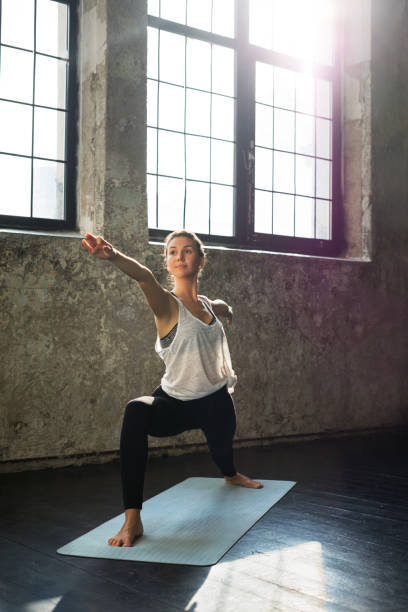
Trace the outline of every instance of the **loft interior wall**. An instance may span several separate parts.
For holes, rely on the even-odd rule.
[[[148,243],[145,183],[145,127],[146,3],[82,0],[80,7],[80,101],[78,179],[78,233],[56,235],[0,231],[2,274],[0,319],[1,361],[0,451],[3,470],[14,469],[17,461],[117,451],[123,410],[128,400],[151,391],[160,381],[162,366],[153,349],[155,334],[153,319],[137,284],[107,263],[92,260],[81,245],[79,232],[99,232],[126,254],[141,259],[165,283],[160,246]],[[238,417],[237,440],[273,438],[396,425],[406,422],[408,341],[407,336],[407,172],[408,150],[406,110],[408,101],[407,1],[396,0],[390,12],[384,0],[372,1],[372,58],[349,72],[357,79],[370,68],[371,107],[369,140],[365,148],[353,143],[363,168],[347,184],[354,253],[364,253],[362,198],[370,215],[370,261],[341,260],[216,249],[210,249],[199,291],[212,298],[221,297],[234,305],[234,325],[227,331],[238,381],[234,396]],[[171,440],[151,439],[154,448],[204,442],[201,432],[188,432]],[[351,117],[353,130],[367,131],[367,115]],[[355,102],[367,88],[367,82],[352,90]],[[363,166],[368,150],[372,159],[369,168]]]

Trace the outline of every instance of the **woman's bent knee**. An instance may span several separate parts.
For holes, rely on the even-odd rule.
[[[129,422],[134,423],[144,422],[148,417],[150,412],[149,407],[153,404],[154,397],[150,396],[143,396],[132,400],[128,402],[125,408],[124,417],[124,424]]]
[[[135,409],[138,407],[146,405],[152,405],[154,400],[154,396],[143,396],[130,400],[126,406],[126,409]]]

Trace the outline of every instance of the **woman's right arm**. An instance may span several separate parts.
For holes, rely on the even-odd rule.
[[[151,309],[156,317],[160,320],[172,319],[174,306],[169,292],[160,285],[150,269],[131,258],[125,255],[116,249],[101,236],[96,237],[89,233],[87,233],[82,241],[83,244],[91,254],[100,259],[110,260],[116,267],[137,281],[144,294]]]

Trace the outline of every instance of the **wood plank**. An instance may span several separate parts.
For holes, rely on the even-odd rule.
[[[107,602],[111,601],[118,609],[122,609],[120,605],[136,605],[147,612],[156,610],[159,605],[170,612],[180,612],[183,608],[171,605],[164,591],[160,593],[143,591],[139,590],[132,584],[128,584],[126,589],[118,588],[119,584],[108,575],[98,576],[98,572],[92,572],[65,561],[61,561],[53,556],[39,552],[23,545],[17,545],[2,538],[0,541],[2,553],[0,560],[0,600],[15,606],[21,606],[20,610],[30,602],[64,600],[57,604],[74,611],[79,603],[86,609],[98,610],[115,609],[107,607]]]
[[[0,490],[0,612],[19,612],[27,602],[43,602],[44,612],[83,612],[106,610],[126,612],[143,609],[148,612],[185,610],[201,612],[303,612],[323,610],[327,612],[402,612],[407,610],[408,540],[408,456],[405,436],[386,433],[374,436],[240,449],[235,452],[238,468],[258,478],[296,480],[297,486],[274,507],[212,569],[101,560],[59,557],[54,553],[57,547],[121,512],[119,470],[117,464],[2,475]],[[207,454],[149,459],[145,493],[147,498],[190,476],[220,476]]]

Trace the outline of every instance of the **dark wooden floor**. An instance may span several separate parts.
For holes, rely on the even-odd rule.
[[[118,464],[49,470],[4,475],[0,477],[0,612],[114,612],[118,611],[203,612],[325,611],[408,612],[408,463],[407,432],[396,431],[335,440],[306,442],[236,450],[237,469],[258,478],[296,480],[296,487],[263,517],[214,567],[196,567],[64,557],[55,554],[57,548],[121,512]],[[220,476],[206,454],[149,460],[145,497],[150,497],[190,476]]]

